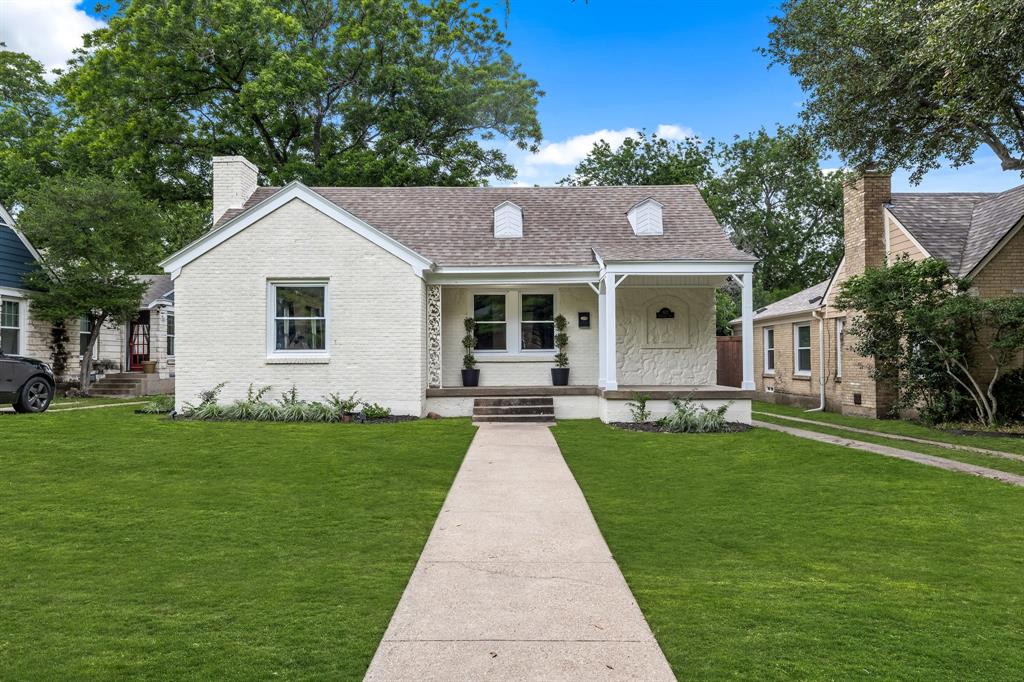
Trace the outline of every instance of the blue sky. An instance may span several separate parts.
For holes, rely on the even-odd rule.
[[[795,80],[783,69],[771,68],[755,49],[765,44],[777,3],[736,0],[730,2],[645,0],[512,0],[506,27],[514,57],[547,93],[538,106],[545,139],[539,154],[526,154],[508,146],[523,184],[551,184],[568,174],[597,138],[617,144],[632,131],[643,128],[676,138],[688,134],[721,139],[797,121],[802,94]],[[28,52],[49,65],[59,65],[79,42],[81,33],[97,25],[90,12],[94,1],[62,0],[0,0],[0,38],[12,48]],[[969,168],[932,170],[918,187],[910,187],[905,171],[893,178],[896,191],[999,191],[1022,183],[1020,174],[1001,172],[994,156],[984,147]],[[491,6],[504,23],[504,0],[482,0]]]

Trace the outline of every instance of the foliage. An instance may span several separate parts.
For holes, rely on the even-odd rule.
[[[674,412],[660,420],[669,431],[679,433],[710,433],[727,431],[730,425],[725,416],[731,402],[714,409],[710,409],[705,406],[694,401],[692,397],[684,400],[677,398],[672,399]]]
[[[341,398],[340,394],[334,393],[329,394],[326,398],[326,403],[331,406],[335,413],[339,415],[353,414],[358,411],[359,406],[363,403],[358,398],[356,392],[353,392],[347,399]]]
[[[1000,376],[993,389],[999,408],[999,414],[1004,422],[1024,422],[1024,368],[1019,368]]]
[[[29,55],[8,50],[0,42],[0,202],[8,207],[17,206],[20,193],[29,188],[36,187],[44,178],[55,174],[58,168],[55,162],[57,136],[59,128],[58,118],[53,109],[54,89],[45,79],[45,68]]]
[[[736,138],[732,144],[720,146],[717,158],[720,169],[708,192],[708,202],[719,221],[729,233],[736,246],[760,258],[755,270],[758,305],[765,305],[763,293],[789,287],[797,291],[818,283],[833,273],[843,254],[843,229],[842,172],[823,172],[818,165],[827,152],[820,141],[797,128],[779,126],[773,134],[763,129],[745,138]]]
[[[626,407],[630,410],[632,422],[637,424],[649,421],[651,416],[651,412],[647,405],[650,399],[650,395],[646,393],[633,393],[632,400],[626,403]]]
[[[147,286],[135,275],[156,271],[160,253],[159,216],[153,203],[145,200],[129,185],[95,176],[75,178],[59,177],[48,179],[24,195],[26,206],[19,217],[19,227],[40,252],[41,267],[27,275],[35,314],[43,319],[58,320],[87,318],[92,331],[82,362],[80,381],[83,391],[88,391],[93,352],[102,324],[108,320],[125,325],[138,314],[139,300]]]
[[[365,420],[375,420],[386,419],[390,417],[392,412],[390,408],[381,405],[377,403],[363,403],[362,415]]]
[[[265,410],[261,410],[261,406],[266,405],[262,398],[271,390],[271,386],[264,386],[258,389],[251,383],[247,390],[246,398],[237,400],[230,405],[225,410],[224,417],[228,419],[239,420],[256,420],[260,417],[267,417]]]
[[[769,45],[762,52],[797,76],[806,94],[803,117],[815,134],[854,167],[913,168],[911,179],[915,182],[946,159],[956,167],[971,163],[978,147],[985,144],[998,156],[1004,170],[1024,171],[1024,42],[1019,39],[1024,20],[1024,4],[1016,0],[965,2],[949,0],[863,2],[859,0],[785,0],[773,22]]]
[[[203,390],[197,395],[199,402],[195,405],[191,403],[184,403],[181,413],[184,417],[200,420],[214,420],[222,418],[226,412],[217,402],[221,392],[228,382],[221,382],[212,388]]]
[[[623,185],[658,185],[691,184],[704,188],[711,176],[714,150],[713,142],[704,143],[692,137],[679,141],[671,141],[652,133],[648,138],[646,131],[639,131],[636,136],[626,138],[618,148],[614,148],[605,140],[598,141],[584,159],[576,167],[573,174],[561,180],[561,184],[574,186]]]
[[[722,290],[716,290],[715,294],[716,314],[716,335],[721,336],[730,336],[733,332],[730,324],[731,320],[737,319],[740,315],[740,307],[736,300],[738,292],[735,294],[731,292]]]
[[[153,397],[151,400],[139,408],[138,412],[146,414],[168,414],[174,410],[174,397],[170,395],[159,395]]]
[[[69,357],[67,346],[69,338],[67,332],[65,321],[57,321],[51,326],[50,335],[50,356],[52,360],[52,368],[56,377],[63,377],[67,369],[67,365]]]
[[[463,367],[470,370],[475,368],[477,362],[473,352],[477,345],[477,339],[475,333],[477,324],[473,317],[466,317],[464,320],[464,326],[466,333],[462,340],[462,344],[465,350],[463,358]]]
[[[874,377],[898,391],[897,407],[924,406],[925,414],[934,419],[954,422],[960,415],[944,413],[957,404],[956,393],[966,395],[973,405],[974,418],[988,426],[997,422],[999,411],[994,386],[1002,372],[1014,363],[1024,345],[1024,297],[985,299],[972,295],[967,281],[952,276],[944,262],[933,259],[918,262],[902,257],[889,267],[872,269],[843,283],[837,302],[838,307],[857,312],[850,324],[850,331],[856,339],[854,349],[859,355],[875,358]]]
[[[569,343],[569,338],[566,332],[568,325],[567,319],[561,314],[557,314],[554,319],[554,324],[556,332],[554,338],[554,342],[558,351],[554,359],[557,368],[564,368],[569,366],[569,358],[566,352],[567,347]]]

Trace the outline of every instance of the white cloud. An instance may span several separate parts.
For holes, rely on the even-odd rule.
[[[506,150],[511,160],[516,166],[518,173],[518,179],[515,185],[531,184],[551,185],[570,174],[577,164],[584,159],[596,143],[603,140],[614,148],[618,148],[626,138],[636,136],[640,131],[632,127],[618,129],[603,129],[570,137],[560,141],[545,141],[536,153],[521,152],[510,145]],[[680,140],[695,136],[691,129],[675,124],[663,124],[658,125],[654,131],[659,137],[672,140]]]
[[[82,35],[103,26],[103,22],[89,15],[78,7],[80,0],[0,0],[0,42],[4,42],[10,50],[27,53],[42,63],[47,70],[63,67],[74,49],[82,46]]]

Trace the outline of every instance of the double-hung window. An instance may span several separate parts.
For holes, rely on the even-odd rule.
[[[506,298],[504,294],[478,294],[473,296],[473,317],[477,324],[476,328],[477,350],[482,351],[508,351],[507,316]]]
[[[764,329],[764,374],[775,374],[775,336],[774,329],[769,327]]]
[[[14,355],[22,353],[21,344],[21,302],[5,300],[0,305],[0,348],[5,354]]]
[[[515,354],[535,352],[553,352],[555,348],[555,297],[553,293],[526,292],[512,291],[493,293],[475,293],[472,298],[472,315],[476,325],[477,351],[485,353]]]
[[[794,374],[801,376],[809,376],[811,373],[811,324],[795,324],[794,329]]]
[[[174,357],[175,353],[175,314],[168,312],[166,320],[166,352],[168,357]]]
[[[555,349],[554,338],[554,294],[522,294],[520,307],[521,315],[520,329],[521,349],[525,351],[551,351]]]
[[[271,355],[286,356],[318,355],[323,357],[327,352],[327,311],[328,301],[327,286],[325,282],[271,282],[269,286],[269,304],[270,318],[268,346]]]
[[[92,324],[89,316],[82,316],[79,320],[79,356],[84,357],[87,352],[92,333]],[[93,357],[96,358],[98,351],[98,342],[93,348]]]
[[[843,353],[845,330],[845,318],[838,318],[835,323],[836,325],[835,335],[836,339],[836,377],[841,379],[843,370]]]

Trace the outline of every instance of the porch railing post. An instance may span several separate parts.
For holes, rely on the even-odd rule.
[[[742,321],[741,325],[742,331],[743,378],[741,388],[745,390],[755,390],[754,369],[753,306],[752,302],[753,284],[753,272],[748,272],[743,274],[742,283],[742,294],[741,309]]]
[[[616,300],[616,282],[614,273],[606,273],[604,278],[605,302],[604,317],[606,321],[604,330],[605,344],[605,390],[618,390],[617,375]]]

